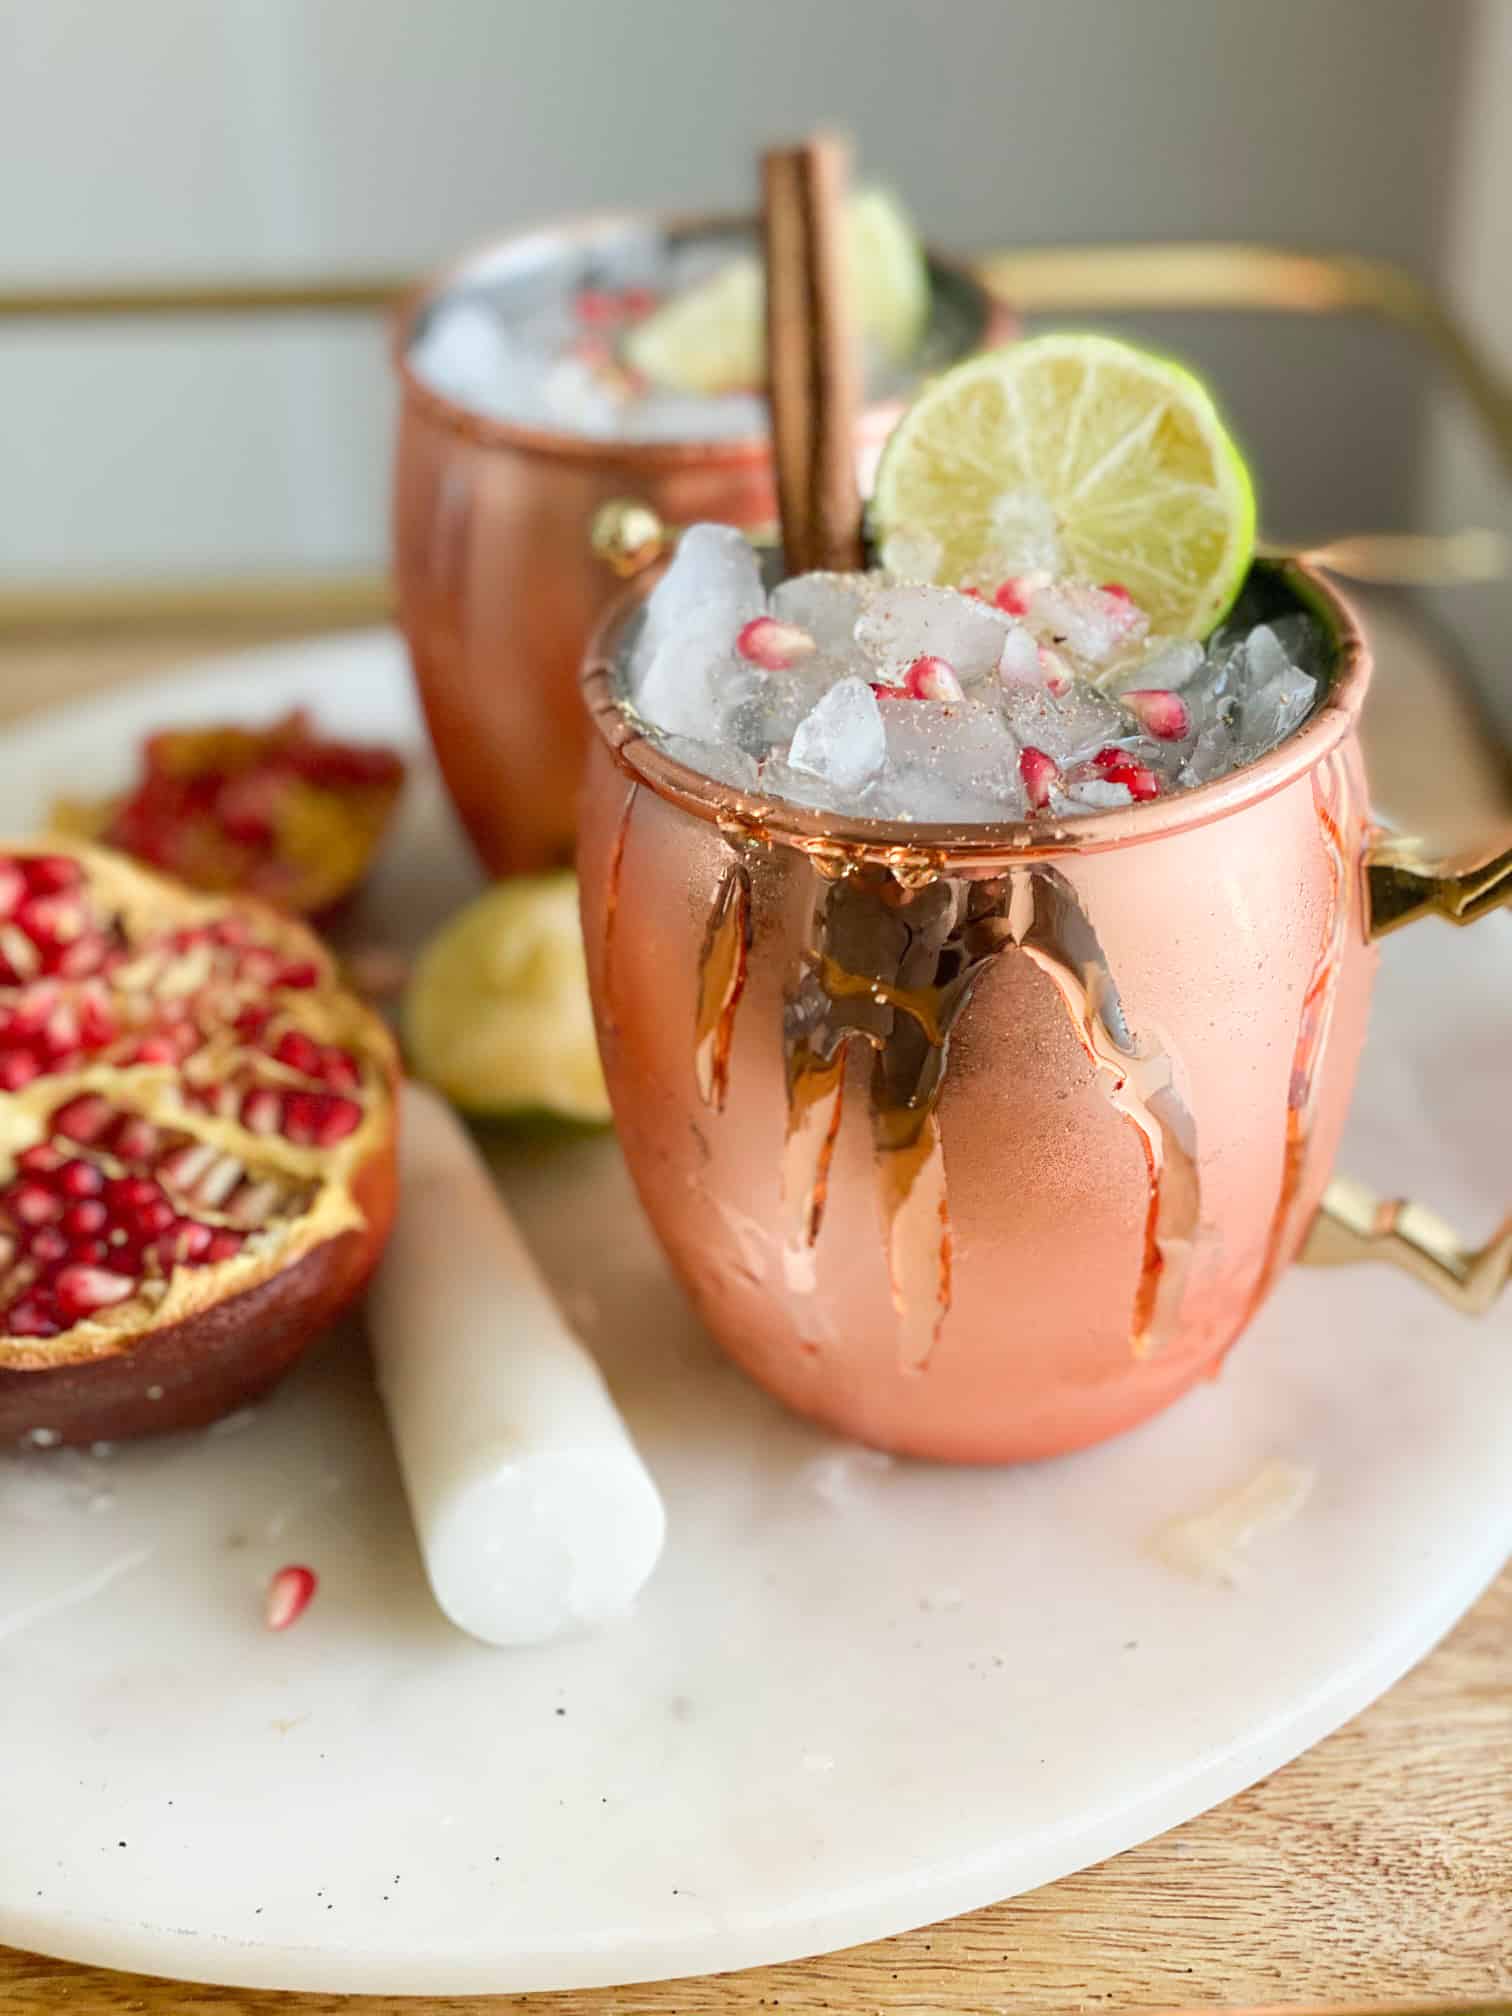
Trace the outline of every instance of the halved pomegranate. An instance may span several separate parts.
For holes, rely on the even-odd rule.
[[[307,713],[297,709],[265,729],[230,726],[163,729],[143,742],[141,776],[125,796],[105,801],[59,803],[53,821],[62,830],[115,847],[206,892],[253,895],[291,913],[318,917],[328,913],[356,888],[373,857],[403,784],[404,764],[391,749],[325,740],[317,735]]]
[[[53,842],[0,847],[0,1438],[77,1443],[201,1425],[259,1395],[359,1293],[386,1239],[393,1209],[396,1053],[384,1026],[336,981],[333,960],[305,928],[254,902],[195,896],[101,848]]]

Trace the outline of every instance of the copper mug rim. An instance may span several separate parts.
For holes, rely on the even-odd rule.
[[[662,570],[652,569],[611,605],[590,641],[581,679],[589,719],[622,770],[664,800],[710,823],[808,853],[897,868],[988,870],[1028,860],[1094,854],[1196,828],[1262,801],[1312,770],[1353,731],[1368,687],[1372,660],[1362,627],[1350,604],[1318,571],[1300,561],[1258,562],[1254,568],[1281,579],[1301,604],[1322,621],[1334,650],[1325,698],[1303,725],[1267,754],[1206,785],[1124,808],[1090,812],[1062,825],[1022,820],[973,826],[860,818],[825,812],[720,783],[665,754],[622,709],[616,693],[615,666],[624,631]]]
[[[408,358],[417,325],[425,311],[484,261],[510,250],[521,251],[536,239],[572,245],[609,233],[651,223],[669,232],[754,230],[755,213],[735,211],[669,212],[604,209],[544,221],[521,231],[481,241],[427,275],[401,297],[391,314],[389,356],[404,395],[441,426],[478,445],[546,458],[644,470],[685,466],[691,459],[712,468],[754,463],[770,456],[770,435],[765,429],[749,434],[640,441],[547,428],[478,413],[430,387],[415,372]],[[925,245],[931,277],[942,273],[977,297],[982,307],[984,343],[1010,312],[1006,303],[963,261]],[[870,403],[865,410],[868,417],[901,413],[902,399]]]

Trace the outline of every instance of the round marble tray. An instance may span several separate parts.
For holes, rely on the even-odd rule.
[[[785,1416],[716,1357],[666,1275],[609,1138],[493,1143],[494,1163],[569,1314],[597,1349],[669,1502],[668,1553],[634,1616],[596,1636],[526,1653],[493,1652],[453,1632],[428,1599],[359,1337],[332,1338],[266,1407],[207,1435],[95,1456],[46,1453],[0,1458],[0,1939],[58,1955],[231,1984],[435,1994],[609,1983],[780,1960],[896,1931],[1043,1883],[1157,1833],[1274,1770],[1387,1688],[1470,1605],[1512,1546],[1512,1306],[1477,1326],[1386,1270],[1293,1271],[1217,1381],[1123,1441],[1053,1465],[958,1474],[869,1457]],[[396,640],[380,632],[221,660],[189,676],[24,723],[1,743],[10,825],[38,820],[52,787],[110,788],[134,736],[162,720],[266,715],[304,699],[336,728],[402,741],[418,762],[403,826],[366,905],[373,925],[411,942],[476,885],[427,762]],[[1483,1229],[1503,1197],[1511,931],[1494,924],[1467,935],[1431,926],[1389,942],[1348,1165]],[[1248,1547],[1235,1587],[1184,1578],[1150,1553],[1149,1536],[1280,1458],[1315,1474],[1301,1512]],[[259,1621],[267,1575],[291,1559],[317,1567],[322,1590],[295,1630],[271,1637]]]

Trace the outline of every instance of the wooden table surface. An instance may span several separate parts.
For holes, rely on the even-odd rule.
[[[1512,2007],[1512,1569],[1432,1655],[1375,1706],[1296,1762],[1222,1806],[1112,1861],[962,1919],[823,1958],[733,1975],[606,1991],[420,2002],[195,1988],[0,1950],[0,2016],[233,2011],[386,2016],[422,2008],[503,2016],[725,2016],[737,2011],[938,2012],[938,2016],[1060,2016],[1072,2010],[1372,2009]],[[1385,602],[1371,610],[1380,667],[1366,732],[1377,796],[1395,818],[1452,845],[1483,837],[1512,820],[1505,756],[1495,756],[1450,670],[1411,620]],[[158,636],[0,637],[0,718],[134,678],[249,639],[222,628]]]

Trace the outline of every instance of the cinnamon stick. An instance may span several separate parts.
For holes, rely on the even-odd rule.
[[[857,569],[862,564],[861,503],[855,468],[860,356],[844,246],[844,208],[849,168],[849,147],[837,137],[818,136],[796,147],[769,150],[763,157],[763,230],[766,268],[766,328],[773,451],[783,544],[788,571]]]

